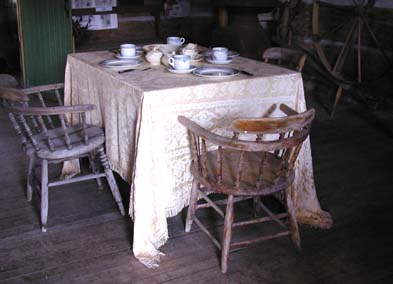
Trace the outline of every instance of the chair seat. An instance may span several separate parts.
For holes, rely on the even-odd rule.
[[[76,157],[88,153],[103,144],[105,140],[103,129],[99,127],[91,125],[86,125],[86,131],[89,138],[87,146],[83,140],[83,135],[80,124],[73,126],[68,126],[67,129],[70,139],[70,144],[72,145],[72,149],[68,149],[65,141],[64,130],[60,127],[52,129],[47,132],[55,149],[55,152],[50,150],[47,138],[42,134],[33,135],[38,144],[39,151],[36,151],[34,147],[31,143],[28,143],[26,147],[26,154],[30,156],[35,153],[39,159],[66,159]]]
[[[193,174],[197,181],[204,187],[200,190],[238,196],[260,196],[267,195],[284,190],[291,185],[294,179],[294,170],[290,171],[288,176],[278,175],[282,166],[282,161],[273,154],[264,152],[244,152],[244,163],[240,185],[235,188],[236,180],[236,175],[240,159],[240,155],[239,151],[223,150],[223,157],[222,180],[218,185],[215,177],[209,175],[205,178],[195,171],[192,165]],[[207,153],[207,173],[217,173],[216,167],[217,151],[211,151]],[[265,156],[261,178],[261,180],[257,182],[261,162],[263,154]]]

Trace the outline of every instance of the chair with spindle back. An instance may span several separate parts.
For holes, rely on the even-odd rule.
[[[120,193],[103,148],[105,140],[103,129],[86,123],[86,112],[95,110],[96,106],[91,104],[68,106],[63,107],[60,92],[64,84],[52,84],[24,89],[0,88],[0,97],[12,123],[21,141],[24,150],[29,158],[27,189],[27,201],[31,201],[34,188],[40,189],[41,205],[41,228],[44,233],[47,229],[48,207],[48,188],[91,179],[96,179],[98,186],[102,188],[101,177],[106,177],[113,196],[122,215],[126,215]],[[48,181],[48,164],[60,163],[75,159],[88,156],[93,173],[64,180]],[[80,124],[75,125],[68,125],[66,121],[66,115],[79,115]],[[41,166],[41,187],[37,186],[35,175],[35,166]],[[95,160],[97,153],[104,172],[100,172]],[[46,99],[53,96],[52,100]],[[56,106],[52,106],[55,102]]]
[[[307,59],[307,55],[299,51],[294,49],[286,48],[273,47],[265,50],[262,56],[265,63],[275,63],[279,65],[282,65],[289,68],[297,71],[301,73]]]
[[[189,130],[192,159],[191,171],[194,178],[186,222],[185,232],[189,232],[194,221],[209,237],[221,251],[221,272],[226,273],[230,248],[237,248],[255,242],[290,235],[296,247],[300,250],[300,239],[293,202],[291,198],[292,184],[295,176],[294,171],[294,166],[303,141],[307,138],[314,115],[313,109],[299,114],[285,105],[279,106],[286,116],[275,118],[236,119],[233,124],[235,130],[233,138],[224,137],[208,131],[189,119],[183,116],[178,117],[179,122]],[[275,221],[286,230],[277,233],[258,237],[254,239],[232,243],[232,228],[267,221]],[[212,208],[224,218],[224,229],[221,243],[212,235],[196,216],[196,211],[201,208]],[[266,211],[267,216],[259,217],[244,221],[234,222],[234,203],[247,199],[254,199],[255,209]],[[287,210],[283,213],[274,213],[261,201],[260,197],[280,194],[283,193],[283,200]],[[223,200],[214,201],[206,195],[209,193],[225,194],[227,198]],[[205,203],[196,203],[199,198],[204,199]],[[284,223],[281,219],[288,219],[289,227]],[[252,139],[243,139],[243,136],[251,135]],[[225,212],[219,205],[226,205]]]

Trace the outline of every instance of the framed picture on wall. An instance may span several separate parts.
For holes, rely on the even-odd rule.
[[[169,18],[184,17],[189,16],[190,12],[190,0],[163,0],[164,9],[165,17]]]

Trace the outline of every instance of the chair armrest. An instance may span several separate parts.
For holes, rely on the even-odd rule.
[[[308,110],[302,113],[298,113],[284,104],[280,104],[280,109],[288,116],[280,117],[274,117],[252,118],[241,118],[235,119],[232,123],[233,128],[239,131],[251,133],[256,134],[269,134],[282,133],[286,132],[291,131],[295,129],[301,128],[310,123],[313,119],[315,115],[315,110],[313,109]]]
[[[194,122],[187,118],[183,116],[178,116],[178,121],[184,126],[191,132],[212,144],[216,145],[221,146],[228,149],[244,151],[261,152],[275,151],[283,148],[287,148],[291,147],[295,144],[301,143],[308,135],[308,131],[304,131],[295,137],[295,136],[291,139],[285,139],[282,141],[264,141],[263,143],[245,140],[237,140],[222,136],[214,133],[203,128]],[[312,114],[311,121],[313,117],[313,109],[303,116]]]
[[[36,93],[41,92],[55,90],[64,88],[64,84],[62,83],[58,83],[54,84],[51,84],[38,86],[22,89],[23,93],[27,95]]]
[[[27,103],[29,100],[28,96],[26,95],[19,89],[7,87],[0,87],[0,98],[3,99],[15,102],[22,103]]]
[[[286,114],[287,115],[295,115],[299,114],[298,112],[288,106],[289,105],[284,104],[280,104],[280,110]]]
[[[11,111],[17,114],[24,115],[59,115],[64,114],[81,113],[91,111],[96,109],[96,106],[92,104],[85,104],[81,105],[68,106],[48,107],[8,107]]]

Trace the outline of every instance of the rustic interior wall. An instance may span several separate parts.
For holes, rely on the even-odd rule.
[[[16,9],[16,5],[15,1],[9,0],[0,0],[0,61],[0,73],[15,73],[16,70],[19,69],[19,51],[18,47],[17,26]]]
[[[273,35],[271,27],[272,23],[264,28],[258,19],[258,14],[269,10],[250,8],[227,8],[228,14],[228,25],[224,27],[216,27],[213,32],[211,46],[226,46],[231,49],[239,52],[243,56],[254,59],[261,60],[263,51],[272,45],[271,40]]]
[[[157,31],[156,23],[156,19],[150,11],[118,13],[118,28],[109,30],[91,31],[85,32],[82,44],[76,46],[77,51],[86,49],[93,50],[104,49],[110,47],[114,47],[123,42],[146,43],[159,42],[163,42],[167,36],[175,35],[185,37],[188,42],[195,42],[206,45],[211,41],[211,30],[216,26],[216,18],[212,6],[211,0],[192,0],[190,15],[186,17],[176,18],[167,18],[161,13]],[[147,0],[143,2],[147,8],[153,5],[160,6],[163,1],[157,0]]]

